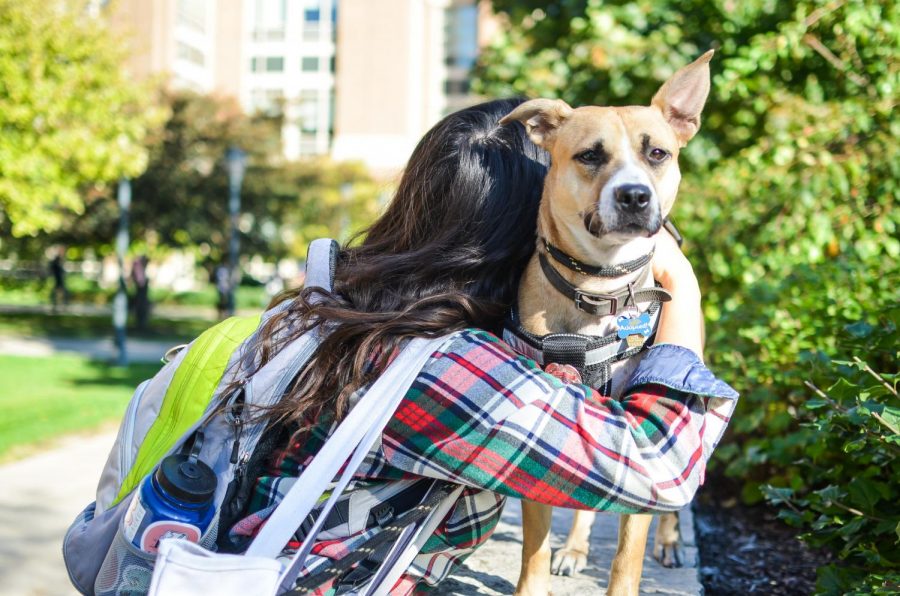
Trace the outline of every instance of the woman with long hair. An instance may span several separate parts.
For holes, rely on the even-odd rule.
[[[699,292],[690,266],[677,248],[656,251],[654,273],[674,296],[664,307],[656,342],[620,400],[613,400],[584,385],[564,383],[515,353],[496,336],[515,297],[520,276],[535,247],[537,211],[549,157],[529,140],[520,124],[500,127],[498,121],[521,101],[500,99],[450,114],[427,133],[414,151],[390,205],[357,246],[343,247],[338,258],[333,292],[310,288],[281,296],[290,303],[268,319],[247,362],[260,367],[287,342],[322,324],[331,332],[276,406],[257,413],[271,424],[248,467],[248,481],[222,517],[230,531],[219,548],[240,550],[254,535],[341,418],[410,338],[454,334],[427,362],[355,478],[354,491],[415,478],[444,479],[467,487],[391,593],[406,594],[433,588],[488,538],[498,521],[506,497],[524,498],[560,507],[628,512],[678,510],[692,499],[714,445],[724,429],[733,406],[734,391],[714,378],[699,360],[700,333]],[[379,530],[375,522],[355,533],[318,540],[299,580],[312,577],[325,564],[346,555]],[[365,561],[319,589],[323,593],[360,582],[378,565]],[[698,374],[712,390],[697,390]],[[298,548],[300,529],[287,550]],[[637,461],[622,462],[625,450]]]

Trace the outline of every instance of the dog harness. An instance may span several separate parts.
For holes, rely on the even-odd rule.
[[[603,395],[611,394],[612,364],[633,357],[645,349],[646,343],[635,348],[630,347],[625,339],[620,339],[615,331],[603,336],[592,336],[576,333],[553,333],[541,336],[528,332],[522,325],[515,307],[504,323],[503,338],[516,352],[533,360],[542,366],[552,363],[573,366],[581,375],[583,383],[599,390]],[[650,316],[653,333],[647,340],[651,344],[658,324],[661,302],[653,302],[647,312]]]
[[[585,263],[569,255],[541,238],[545,252],[538,255],[541,268],[545,276],[557,291],[574,302],[575,306],[583,312],[599,316],[617,315],[626,311],[637,311],[639,303],[649,302],[650,306],[646,312],[650,318],[651,335],[639,346],[632,346],[615,331],[603,336],[592,336],[576,333],[553,333],[541,336],[531,333],[523,327],[516,306],[512,309],[504,323],[503,338],[516,352],[534,360],[542,366],[552,363],[573,366],[581,376],[583,383],[599,390],[605,395],[610,395],[612,387],[612,364],[636,356],[652,342],[658,327],[661,303],[671,300],[671,293],[660,287],[634,289],[634,286],[643,286],[651,272],[648,266],[655,251],[628,262],[611,266],[596,266]],[[585,292],[568,282],[552,265],[547,258],[548,254],[559,263],[578,273],[596,277],[615,278],[644,269],[638,279],[616,292],[601,294]],[[681,246],[684,240],[670,220],[666,219],[663,224]]]

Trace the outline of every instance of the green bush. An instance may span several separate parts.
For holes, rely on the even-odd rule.
[[[772,485],[791,498],[800,515],[824,516],[815,495],[829,486],[849,494],[856,480],[877,467],[885,472],[897,463],[893,448],[883,452],[886,461],[874,465],[867,450],[842,449],[852,430],[842,422],[826,420],[824,410],[808,410],[810,391],[803,382],[830,388],[842,374],[849,385],[861,380],[831,360],[854,362],[854,355],[885,374],[896,370],[900,295],[900,183],[900,121],[894,116],[900,82],[900,7],[895,0],[747,0],[743,2],[652,0],[494,0],[493,6],[508,17],[504,32],[482,57],[476,89],[488,95],[521,94],[562,98],[574,105],[646,105],[663,79],[710,47],[715,49],[712,86],[700,133],[680,156],[683,181],[673,217],[688,240],[687,251],[700,279],[707,322],[707,357],[715,371],[742,392],[741,400],[716,459],[728,475],[743,481],[743,498],[750,502],[762,501],[761,485]],[[810,524],[809,540],[835,550],[843,566],[823,568],[820,589],[828,593],[861,581],[860,570],[869,569],[868,586],[891,581],[897,564],[891,533],[869,537],[870,527],[843,514],[817,529]],[[876,489],[896,500],[900,494],[900,474],[882,474]],[[834,401],[849,409],[857,407],[850,397],[842,395]],[[881,399],[858,393],[861,400]],[[876,516],[890,520],[890,511]],[[825,539],[829,527],[836,537]]]
[[[811,395],[797,415],[808,438],[794,467],[803,480],[801,490],[785,486],[765,486],[764,491],[769,502],[782,506],[780,517],[806,530],[803,538],[814,545],[827,547],[837,554],[842,564],[823,567],[819,571],[818,590],[828,594],[860,593],[893,594],[900,592],[900,503],[897,492],[897,480],[900,476],[900,398],[897,391],[898,380],[896,352],[900,337],[896,324],[889,323],[879,327],[856,325],[846,331],[867,346],[867,362],[859,358],[848,361],[831,361],[823,367],[833,383],[824,390],[807,381],[808,391]],[[889,366],[891,372],[876,372],[880,366]]]

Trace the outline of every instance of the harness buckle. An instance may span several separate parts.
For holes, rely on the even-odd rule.
[[[617,296],[608,294],[591,294],[576,290],[574,300],[576,308],[590,314],[602,314],[597,312],[591,313],[583,307],[583,302],[595,308],[598,308],[608,301],[610,310],[609,315],[614,315],[618,313],[619,309],[619,299]]]
[[[374,508],[373,508],[371,512],[378,526],[383,528],[394,519],[394,510],[390,503],[386,502]]]

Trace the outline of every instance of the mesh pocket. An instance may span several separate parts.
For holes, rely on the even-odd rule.
[[[148,592],[153,571],[155,555],[143,552],[126,540],[120,527],[103,562],[95,582],[95,592],[97,596],[125,596],[142,595]]]
[[[150,587],[156,555],[142,551],[125,538],[121,522],[118,530],[100,568],[95,582],[94,591],[97,596],[134,596],[147,594]],[[215,550],[219,518],[218,511],[209,527],[198,544],[208,550]]]
[[[202,547],[213,552],[217,550],[216,545],[218,534],[218,529],[220,517],[220,512],[216,511],[215,515],[209,526],[201,538],[198,544]]]

